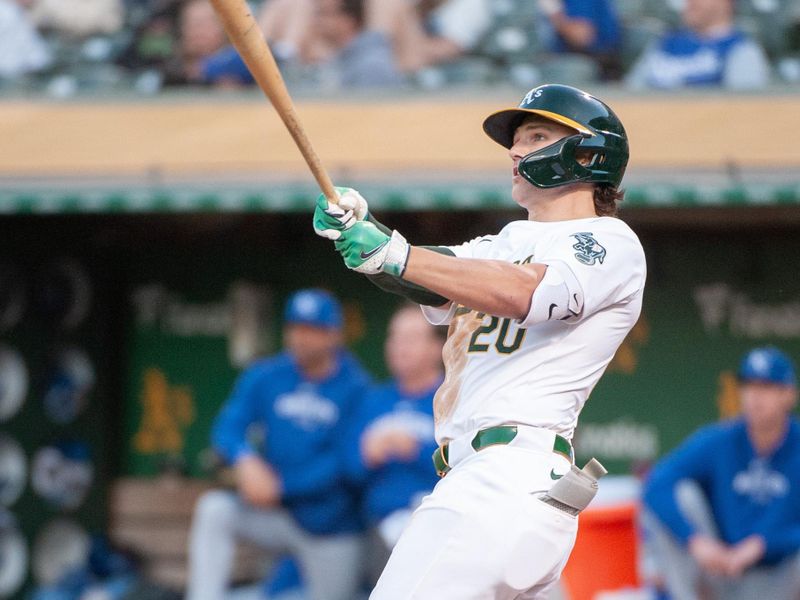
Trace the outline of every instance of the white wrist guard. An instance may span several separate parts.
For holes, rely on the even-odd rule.
[[[398,231],[394,230],[387,247],[387,251],[381,269],[382,271],[396,277],[402,277],[406,267],[410,250],[410,246],[404,237]]]

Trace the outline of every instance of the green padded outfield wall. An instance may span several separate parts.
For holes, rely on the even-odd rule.
[[[287,293],[302,286],[323,286],[339,294],[347,307],[349,345],[378,377],[383,377],[382,345],[385,323],[396,301],[343,267],[325,242],[306,234],[307,218],[285,215],[269,220],[268,234],[254,236],[252,223],[210,240],[196,239],[190,244],[155,244],[135,250],[131,261],[127,311],[126,440],[124,472],[149,476],[176,458],[193,474],[203,474],[210,423],[239,373],[235,361],[258,347],[264,352],[280,346],[280,310]],[[792,273],[797,265],[797,231],[765,230],[714,233],[686,230],[670,232],[649,227],[639,232],[648,255],[649,275],[643,315],[591,397],[583,413],[575,441],[578,457],[598,456],[616,473],[636,471],[676,444],[697,426],[736,413],[736,395],[733,374],[740,356],[751,346],[770,343],[781,346],[800,361],[800,284]],[[390,220],[414,243],[454,242],[499,229],[503,221],[491,213],[422,213],[419,217],[394,215]]]
[[[330,248],[304,236],[299,218],[282,217],[296,229],[301,239],[290,252],[280,247],[278,238],[241,243],[225,238],[195,246],[167,248],[155,246],[131,260],[127,330],[128,366],[125,386],[126,400],[124,473],[149,476],[164,468],[177,466],[196,476],[205,473],[210,424],[230,391],[237,374],[249,358],[280,349],[282,304],[287,295],[299,287],[324,287],[338,294],[346,310],[348,344],[375,375],[383,377],[382,338],[384,325],[397,302],[340,265]]]

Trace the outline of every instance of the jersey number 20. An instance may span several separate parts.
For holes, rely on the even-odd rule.
[[[519,349],[525,336],[527,329],[522,328],[518,328],[512,342],[508,344],[509,330],[511,323],[511,318],[501,318],[487,315],[490,319],[489,323],[483,324],[474,331],[468,347],[468,352],[487,352],[491,344],[491,340],[486,340],[486,343],[480,341],[481,336],[489,336],[499,328],[494,345],[498,353],[505,354],[510,354]]]

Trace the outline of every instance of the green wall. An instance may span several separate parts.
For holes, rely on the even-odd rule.
[[[731,378],[741,355],[751,346],[773,342],[800,359],[800,286],[790,272],[797,244],[795,231],[766,229],[713,233],[687,228],[672,232],[646,226],[639,232],[648,255],[649,275],[642,318],[593,393],[583,413],[575,440],[579,457],[597,456],[617,473],[635,471],[679,442],[690,431],[736,409]],[[280,309],[287,293],[302,286],[322,286],[339,294],[347,307],[350,345],[376,375],[383,377],[382,342],[386,319],[397,302],[342,266],[326,242],[307,236],[303,217],[286,217],[270,220],[268,229],[276,233],[253,239],[251,234],[237,240],[227,236],[172,250],[167,254],[155,246],[132,261],[129,296],[156,282],[173,295],[174,304],[187,313],[224,313],[230,292],[242,280],[259,287],[270,300],[264,327],[269,349],[280,347]],[[170,454],[177,454],[190,473],[201,474],[210,423],[230,389],[237,372],[228,357],[229,333],[223,326],[217,334],[178,334],[162,319],[143,324],[132,304],[128,310],[125,438],[127,444],[124,471],[139,474],[153,474]],[[172,430],[181,437],[179,449],[143,453],[132,441],[142,429],[158,429],[143,409],[145,374],[155,367],[163,375],[169,391],[162,397],[191,396],[191,419],[180,420],[179,402],[173,405]],[[496,231],[511,214],[472,213],[467,215],[424,213],[416,219],[409,215],[390,215],[388,219],[416,243],[455,242],[482,232]],[[256,225],[242,225],[246,232]]]

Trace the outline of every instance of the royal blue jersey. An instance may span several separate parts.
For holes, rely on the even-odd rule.
[[[595,37],[592,43],[585,51],[591,53],[607,53],[615,50],[619,47],[621,40],[621,28],[618,16],[612,3],[608,0],[564,0],[564,13],[568,18],[586,20],[592,24],[595,30]],[[553,52],[569,52],[570,48],[560,36],[556,35],[553,38]]]
[[[257,452],[275,469],[282,482],[283,490],[282,503],[302,527],[314,534],[332,534],[359,530],[356,496],[343,477],[343,444],[345,433],[351,429],[351,420],[369,385],[369,377],[357,361],[348,352],[340,351],[335,371],[323,380],[313,382],[304,376],[288,352],[255,363],[240,376],[230,397],[217,417],[212,430],[212,445],[229,463],[235,463],[242,455]],[[259,428],[264,436],[262,448],[256,449],[251,440],[254,426]]]
[[[417,496],[430,493],[438,479],[432,464],[431,455],[437,446],[434,437],[433,396],[441,381],[421,394],[410,395],[403,392],[394,381],[372,389],[361,406],[354,424],[358,433],[348,436],[349,443],[346,462],[348,474],[353,481],[362,485],[363,509],[368,524],[374,525],[396,510],[409,507]],[[419,443],[419,453],[409,461],[394,458],[378,468],[370,469],[364,463],[360,448],[360,438],[366,431],[382,429],[401,430],[416,438]]]
[[[685,479],[694,480],[702,489],[708,501],[721,538],[725,543],[734,544],[753,534],[762,535],[766,544],[766,552],[761,564],[774,564],[800,550],[800,422],[792,417],[785,439],[775,451],[765,457],[757,455],[748,437],[746,425],[742,419],[716,424],[702,428],[660,461],[651,472],[644,489],[644,502],[683,544],[694,532],[692,525],[681,514],[675,498],[676,483]]]
[[[723,85],[728,57],[737,46],[747,41],[745,34],[738,30],[734,30],[720,37],[700,37],[691,30],[683,29],[666,36],[661,40],[651,59],[656,66],[653,70],[648,83],[653,87],[700,86],[718,86]]]

